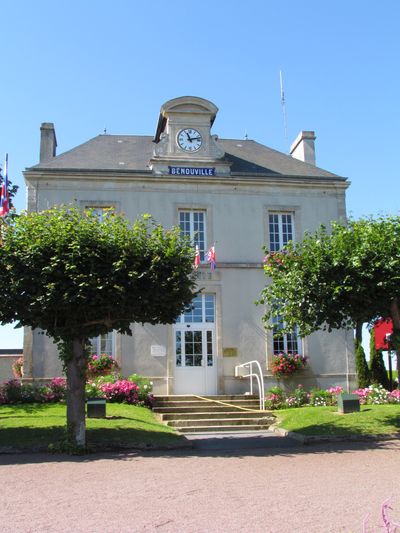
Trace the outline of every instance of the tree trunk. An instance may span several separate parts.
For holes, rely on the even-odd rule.
[[[69,359],[66,367],[67,383],[67,430],[69,443],[74,446],[83,447],[86,445],[85,423],[85,380],[86,382],[85,369],[86,364],[85,355],[85,341],[81,339],[74,339],[72,342],[72,353]]]
[[[393,324],[393,346],[395,350],[396,354],[397,364],[397,376],[398,380],[400,380],[400,312],[397,298],[391,302],[391,316]],[[398,382],[398,388],[400,385],[400,381]]]
[[[361,345],[362,343],[362,332],[363,322],[358,322],[356,323],[355,332],[355,340],[357,340]]]

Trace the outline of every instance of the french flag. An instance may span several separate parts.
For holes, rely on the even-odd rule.
[[[4,175],[1,187],[0,202],[0,217],[3,217],[9,213],[9,204],[8,181],[8,154],[6,154],[5,159],[4,171]]]
[[[196,245],[195,250],[194,268],[197,269],[199,267],[200,263],[200,253],[198,245]]]

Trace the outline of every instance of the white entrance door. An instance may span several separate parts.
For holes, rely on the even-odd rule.
[[[193,309],[181,315],[174,327],[175,369],[175,394],[217,394],[217,373],[215,351],[215,296],[206,294],[197,296],[193,301]]]

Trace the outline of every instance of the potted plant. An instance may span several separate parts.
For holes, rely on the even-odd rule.
[[[97,377],[107,375],[119,369],[118,365],[115,359],[111,355],[105,354],[98,355],[94,354],[89,356],[87,363],[87,377],[92,379]]]
[[[300,371],[306,368],[308,359],[307,356],[296,354],[292,354],[283,352],[273,356],[272,361],[271,370],[273,375],[278,378],[291,376],[295,373]]]

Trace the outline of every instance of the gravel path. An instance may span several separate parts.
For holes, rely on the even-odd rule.
[[[381,502],[392,496],[393,517],[400,521],[400,445],[399,441],[303,446],[293,443],[280,448],[277,439],[269,440],[265,445],[246,450],[235,445],[235,440],[231,439],[222,446],[202,446],[196,450],[188,451],[96,455],[76,458],[41,455],[0,456],[0,477],[3,490],[0,499],[0,531],[10,533],[26,532],[123,533],[128,532],[193,533],[208,532],[326,533],[331,532],[362,533],[364,517],[369,513],[371,530],[382,531],[379,516]]]

